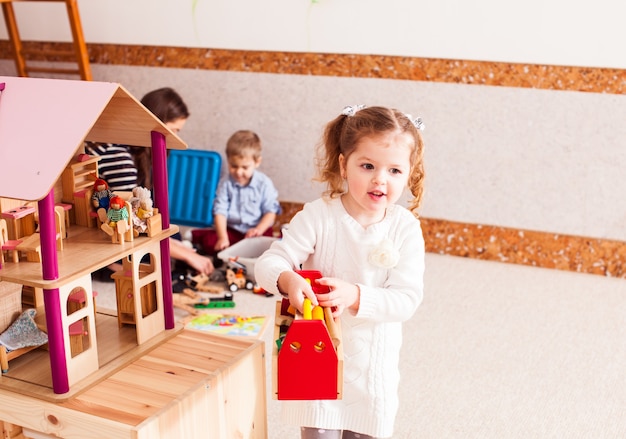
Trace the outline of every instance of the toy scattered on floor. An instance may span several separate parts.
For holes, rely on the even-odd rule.
[[[254,284],[251,280],[246,277],[247,273],[246,266],[238,262],[237,263],[237,258],[230,258],[226,270],[226,277],[228,288],[231,292],[235,292],[241,289],[254,290]]]
[[[200,294],[190,289],[186,288],[179,293],[173,293],[173,306],[177,308],[181,309],[195,316],[199,311],[195,307],[195,305],[206,304],[210,303],[209,298],[201,296]]]
[[[205,274],[200,273],[193,276],[188,274],[185,278],[185,282],[189,287],[193,289],[201,292],[216,293],[220,293],[224,291],[223,285],[219,282],[212,281],[209,276]]]
[[[235,307],[235,303],[233,300],[233,292],[225,292],[223,297],[213,297],[209,298],[209,302],[207,303],[195,304],[194,307],[197,308],[231,308]]]
[[[228,288],[231,292],[235,292],[241,289],[249,290],[256,294],[263,294],[267,297],[273,297],[272,293],[267,292],[250,279],[247,276],[247,269],[245,265],[238,261],[238,257],[229,258],[225,273]]]
[[[236,306],[233,300],[233,293],[229,291],[224,292],[223,286],[212,286],[208,284],[209,280],[206,275],[200,274],[192,276],[188,273],[179,273],[173,280],[173,305],[188,312],[193,315],[198,314],[198,308],[232,308]],[[220,297],[205,297],[198,292],[225,293]]]

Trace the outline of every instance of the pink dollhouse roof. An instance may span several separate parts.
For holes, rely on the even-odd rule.
[[[0,196],[10,198],[35,201],[46,196],[60,177],[65,168],[81,149],[84,140],[151,147],[151,131],[162,132],[166,137],[167,147],[173,149],[186,149],[186,144],[119,84],[88,81],[10,77],[0,77],[0,89],[4,83],[4,90],[0,91]]]

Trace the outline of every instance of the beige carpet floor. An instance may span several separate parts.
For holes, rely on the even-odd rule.
[[[404,325],[404,347],[401,359],[400,407],[394,439],[541,438],[626,438],[626,280],[438,255],[428,254],[426,259],[425,298],[415,317]],[[237,314],[274,314],[274,299],[239,291],[235,296]],[[281,424],[279,416],[279,402],[268,397],[268,439],[299,439],[299,428]],[[113,284],[98,284],[94,287],[99,293],[98,306],[114,305]],[[268,355],[267,385],[270,390],[272,330],[264,333]],[[184,318],[186,313],[177,311],[177,318]]]

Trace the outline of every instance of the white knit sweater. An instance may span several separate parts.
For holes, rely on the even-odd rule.
[[[324,276],[337,278],[358,284],[360,288],[360,307],[357,313],[344,312],[341,317],[344,359],[343,384],[343,396],[342,400],[283,401],[283,421],[290,424],[328,429],[348,430],[380,438],[392,436],[398,405],[397,389],[399,380],[398,361],[402,340],[401,323],[412,317],[423,297],[424,242],[419,221],[405,208],[395,205],[387,209],[384,220],[365,229],[346,212],[339,198],[330,200],[319,199],[305,205],[303,210],[295,215],[283,237],[259,258],[255,265],[255,276],[261,288],[277,294],[277,280],[281,272],[300,268],[321,271]],[[399,257],[397,264],[389,269],[374,265],[368,256],[374,249],[379,248],[382,242],[391,242]]]

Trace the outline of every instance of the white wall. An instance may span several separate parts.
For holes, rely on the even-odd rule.
[[[609,0],[598,0],[592,3],[575,0],[531,0],[512,2],[496,0],[256,0],[78,0],[86,41],[94,43],[133,44],[277,51],[347,53],[372,54],[580,66],[626,68],[626,57],[622,56],[626,32],[622,19],[626,14],[626,3]],[[67,41],[70,37],[63,3],[16,2],[15,7],[22,36],[24,40]],[[0,38],[7,38],[4,27],[0,25]]]

